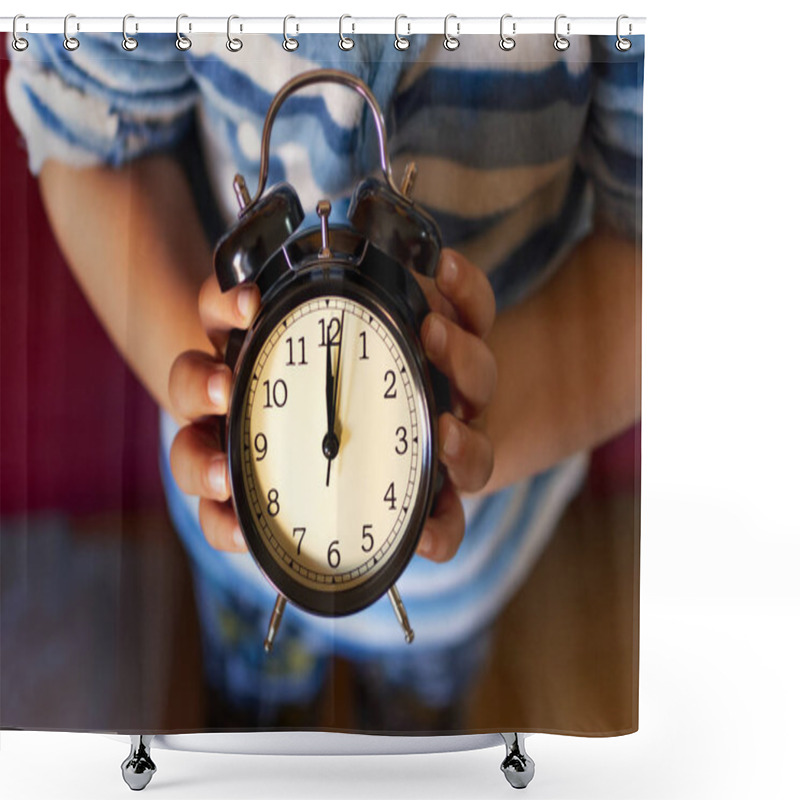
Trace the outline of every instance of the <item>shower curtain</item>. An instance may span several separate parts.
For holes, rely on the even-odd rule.
[[[336,35],[304,34],[292,52],[274,35],[246,35],[238,48],[224,35],[198,34],[186,50],[175,47],[175,35],[141,34],[135,50],[122,49],[119,34],[85,33],[71,51],[60,35],[29,34],[27,50],[4,47],[0,217],[0,728],[151,733],[284,729],[427,734],[523,731],[597,736],[630,733],[638,728],[639,446],[643,36],[621,51],[611,36],[574,36],[562,51],[545,35],[520,36],[508,51],[489,35],[465,36],[457,50],[444,49],[441,36],[415,35],[399,50],[392,35],[357,34],[352,49],[341,49]],[[415,553],[397,583],[416,637],[407,645],[387,597],[350,616],[322,617],[289,603],[271,653],[263,645],[277,593],[249,550],[201,515],[199,495],[224,510],[230,477],[223,474],[221,495],[207,474],[189,487],[175,450],[176,436],[215,413],[187,414],[169,379],[181,354],[197,349],[218,366],[219,326],[201,315],[214,244],[238,219],[232,180],[240,172],[253,190],[258,183],[264,118],[272,98],[293,76],[318,67],[346,71],[368,84],[383,112],[394,174],[415,161],[414,202],[435,218],[445,250],[439,265],[454,264],[460,280],[450,290],[450,381],[462,443],[490,443],[490,454],[460,453],[447,477],[465,519],[426,553]],[[269,156],[270,183],[290,183],[305,208],[302,230],[318,223],[317,202],[329,199],[331,224],[345,225],[353,187],[367,175],[380,175],[377,139],[368,110],[358,94],[323,84],[292,95],[276,117]],[[476,288],[487,275],[490,299]]]

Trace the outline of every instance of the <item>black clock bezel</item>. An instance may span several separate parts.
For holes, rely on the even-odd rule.
[[[265,576],[276,589],[294,604],[316,615],[334,617],[355,613],[371,605],[387,592],[406,568],[414,553],[425,521],[429,515],[437,489],[438,465],[437,395],[432,384],[429,365],[419,342],[418,331],[414,330],[414,315],[370,277],[367,271],[345,259],[317,259],[306,260],[302,268],[285,276],[264,298],[262,310],[246,335],[237,358],[227,424],[227,453],[234,508],[249,549]],[[357,301],[369,309],[391,332],[409,365],[411,379],[422,395],[423,413],[420,418],[420,426],[426,426],[429,433],[420,444],[420,483],[416,504],[410,512],[400,543],[375,574],[354,587],[324,591],[314,589],[294,579],[274,557],[262,539],[257,521],[253,518],[244,482],[233,478],[243,474],[241,440],[244,411],[251,373],[263,344],[292,309],[318,296],[335,296]]]

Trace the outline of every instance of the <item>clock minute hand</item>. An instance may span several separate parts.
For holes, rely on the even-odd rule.
[[[341,357],[343,346],[343,326],[345,313],[343,309],[340,322],[339,333],[339,341],[337,357],[336,370],[334,380],[333,422],[332,425],[335,425],[336,418],[338,417],[338,411],[340,391]]]

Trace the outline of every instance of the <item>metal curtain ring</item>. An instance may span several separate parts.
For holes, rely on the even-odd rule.
[[[554,28],[554,48],[559,51],[565,51],[571,45],[568,39],[560,35],[558,29],[558,24],[560,19],[565,19],[568,17],[564,14],[560,14],[555,17]],[[567,26],[567,36],[570,32],[570,24],[568,21]]]
[[[243,45],[242,40],[231,36],[231,21],[240,18],[236,15],[229,15],[227,22],[227,35],[226,48],[231,52],[237,52],[242,49]]]
[[[504,31],[504,24],[506,19],[512,18],[512,14],[504,14],[500,20],[500,38],[499,47],[505,51],[510,51],[515,47],[516,43],[515,39],[511,36],[508,36]],[[516,24],[512,22],[512,33],[516,33]]]
[[[16,52],[21,52],[27,49],[29,45],[28,40],[19,36],[17,32],[17,23],[19,19],[25,19],[24,15],[18,14],[13,18],[12,29],[12,46]]]
[[[287,24],[290,19],[295,19],[297,18],[291,15],[287,15],[284,19],[283,32],[284,38],[283,47],[287,52],[291,52],[297,49],[299,45],[299,41],[295,38],[288,36],[287,29]],[[299,30],[299,26],[296,26],[296,30]]]
[[[188,18],[188,14],[179,14],[176,19],[176,38],[175,47],[181,51],[185,51],[192,47],[192,41],[187,37],[183,36],[180,30],[180,25],[181,19]]]
[[[343,33],[343,23],[345,19],[352,19],[351,15],[345,14],[340,17],[339,24],[339,33],[340,39],[338,44],[341,50],[348,51],[354,47],[355,43],[353,39],[348,37],[345,37]],[[354,24],[351,24],[351,32],[354,32]]]
[[[128,14],[123,17],[122,30],[123,37],[122,44],[123,49],[129,52],[135,50],[138,46],[138,41],[134,38],[127,36],[127,19],[135,18],[133,14]],[[135,27],[138,32],[138,22]]]
[[[410,40],[399,35],[399,23],[400,19],[407,19],[407,16],[402,14],[395,17],[395,40],[394,45],[397,50],[402,51],[407,50],[410,45]],[[410,24],[407,24],[408,31],[407,32],[410,36]]]
[[[64,19],[64,36],[63,47],[69,51],[74,51],[79,47],[80,43],[76,37],[69,36],[68,31],[68,20],[77,16],[74,14],[67,14]],[[75,24],[77,25],[76,29],[79,30],[79,24]]]
[[[620,31],[621,26],[620,24],[623,19],[629,19],[627,15],[621,15],[617,17],[616,30],[617,40],[615,45],[619,52],[625,52],[631,48],[632,44],[631,40],[621,36]],[[630,36],[632,30],[632,26],[629,22],[628,28],[628,32]]]
[[[449,14],[445,17],[444,26],[444,34],[443,47],[449,51],[454,51],[459,47],[460,41],[457,36],[452,36],[448,31],[448,23],[450,19],[458,18],[455,14]],[[460,33],[460,23],[457,21],[456,30],[456,34]]]

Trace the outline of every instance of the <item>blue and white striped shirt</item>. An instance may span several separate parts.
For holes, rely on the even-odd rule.
[[[488,274],[501,311],[536,288],[590,229],[595,215],[632,238],[640,236],[643,37],[634,37],[631,52],[618,53],[612,37],[573,37],[568,51],[555,51],[551,36],[521,36],[512,52],[499,49],[496,36],[468,36],[457,51],[445,51],[438,36],[413,36],[409,50],[397,52],[392,36],[360,35],[353,51],[341,52],[336,35],[305,35],[296,53],[284,52],[280,36],[247,36],[241,52],[229,53],[224,36],[200,35],[187,52],[176,51],[173,35],[141,35],[135,52],[122,51],[118,34],[83,34],[79,50],[66,52],[60,36],[32,36],[26,53],[8,52],[14,62],[6,86],[9,107],[28,144],[30,169],[37,174],[47,157],[75,165],[118,164],[179,144],[196,118],[205,165],[216,201],[227,223],[235,220],[237,208],[231,186],[233,174],[241,171],[250,186],[257,186],[263,119],[274,93],[294,74],[324,65],[352,72],[369,84],[385,114],[393,169],[399,173],[410,159],[420,168],[413,195],[439,222],[445,246],[456,248]],[[528,574],[585,473],[586,455],[580,455],[482,500],[466,500],[467,534],[455,559],[440,565],[415,556],[398,583],[421,649],[461,641],[493,619]],[[325,83],[288,98],[272,128],[270,182],[287,181],[296,188],[311,225],[318,198],[332,200],[331,222],[345,222],[350,196],[357,181],[378,171],[377,141],[361,98],[344,87]],[[222,553],[209,547],[197,523],[197,501],[177,489],[168,466],[168,451],[177,426],[162,413],[162,471],[172,517],[190,553],[212,579],[231,585],[264,607],[266,618],[276,595],[249,554]],[[338,619],[320,618],[289,608],[324,643],[334,640],[339,653],[406,647],[387,599],[358,614]]]

